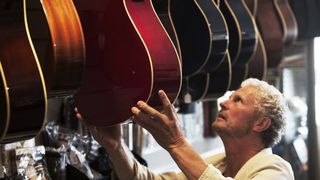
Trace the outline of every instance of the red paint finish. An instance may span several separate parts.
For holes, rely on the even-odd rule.
[[[159,102],[156,93],[159,89],[164,89],[168,94],[171,101],[174,101],[180,89],[181,77],[181,69],[178,57],[174,48],[161,24],[152,8],[150,1],[140,2],[135,2],[131,0],[117,1],[108,1],[104,16],[100,23],[100,27],[97,31],[99,40],[90,39],[86,39],[87,48],[91,48],[90,44],[100,43],[99,47],[103,49],[101,60],[89,55],[87,61],[91,66],[86,66],[85,79],[83,85],[76,97],[76,102],[82,114],[92,125],[107,126],[123,122],[131,116],[131,107],[135,105],[138,100],[147,101],[154,106],[158,106]]]

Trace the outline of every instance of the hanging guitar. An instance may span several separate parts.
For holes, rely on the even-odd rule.
[[[27,1],[28,21],[30,22],[29,29],[36,50],[43,69],[48,94],[48,98],[63,98],[67,96],[74,95],[79,89],[82,83],[85,60],[85,46],[84,37],[80,20],[72,0],[44,0],[40,1]]]
[[[250,77],[255,78],[262,80],[265,80],[267,71],[267,57],[265,48],[264,43],[261,36],[256,24],[255,19],[254,20],[255,28],[257,35],[258,41],[257,48],[252,58],[248,64],[248,73],[247,77],[250,78]],[[257,5],[257,0],[246,0],[245,3],[246,7],[247,6],[251,13],[254,18],[256,17]]]
[[[276,10],[279,18],[281,22],[283,34],[283,42],[285,46],[288,46],[293,44],[296,40],[298,36],[298,26],[296,20],[296,19],[289,4],[288,0],[274,0]]]
[[[0,16],[0,42],[2,46],[0,48],[0,56],[1,62],[0,66],[1,82],[1,106],[0,111],[1,116],[0,143],[8,143],[28,139],[36,136],[40,131],[46,119],[47,107],[47,98],[46,89],[42,72],[31,39],[28,28],[26,5],[26,0],[15,0],[13,1],[8,1],[1,7]]]
[[[102,26],[99,32],[99,37],[102,41],[100,47],[103,48],[103,58],[98,60],[97,66],[94,71],[86,71],[83,84],[78,94],[75,96],[76,104],[83,116],[89,123],[99,126],[108,126],[124,122],[131,117],[131,107],[135,106],[138,100],[142,100],[147,102],[152,106],[159,109],[161,105],[157,94],[158,90],[163,89],[167,94],[171,102],[174,102],[180,90],[181,82],[181,68],[179,58],[175,48],[154,10],[150,0],[119,0],[117,1],[107,1],[102,20]],[[95,59],[87,59],[88,63]]]
[[[221,62],[218,66],[214,68],[214,71],[202,72],[195,75],[189,78],[189,87],[191,96],[193,101],[204,100],[209,100],[216,99],[224,94],[229,88],[231,80],[231,63],[229,54],[227,50],[229,39],[228,28],[225,20],[223,16],[216,3],[210,0],[198,0],[199,5],[203,8],[207,18],[210,25],[212,34],[212,52],[216,51],[221,55],[219,56],[211,52],[210,59],[212,59]],[[216,46],[220,46],[219,48]]]
[[[228,48],[230,52],[230,56],[232,64],[232,74],[230,88],[232,90],[236,89],[240,86],[241,82],[247,78],[248,70],[248,64],[252,58],[257,47],[257,35],[255,30],[255,26],[253,18],[249,10],[242,0],[222,0],[219,6],[227,21],[230,39],[229,47]]]
[[[277,68],[279,64],[280,64],[282,60],[283,46],[283,35],[281,22],[278,17],[277,10],[276,12],[274,1],[266,0],[258,0],[258,5],[256,17],[256,22],[265,46],[267,57],[268,63],[267,61],[268,69],[273,68]]]

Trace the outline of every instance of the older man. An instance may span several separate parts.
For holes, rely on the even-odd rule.
[[[220,103],[221,109],[216,120],[212,125],[223,141],[225,153],[212,156],[205,160],[200,157],[188,143],[180,129],[178,117],[164,91],[159,90],[159,96],[163,104],[163,111],[159,112],[142,101],[137,102],[137,106],[131,108],[134,115],[134,121],[139,124],[151,133],[155,139],[164,149],[168,151],[181,170],[181,173],[170,172],[161,174],[156,174],[133,159],[126,147],[121,141],[121,130],[120,125],[107,128],[89,127],[97,141],[99,141],[106,149],[110,158],[113,163],[117,178],[126,180],[133,179],[210,179],[236,179],[240,180],[255,179],[264,179],[289,180],[294,179],[293,173],[290,164],[277,155],[272,154],[271,147],[278,142],[281,137],[285,122],[284,113],[287,108],[282,95],[277,89],[265,82],[254,79],[248,79],[241,84],[241,88],[232,93],[228,100]],[[77,118],[81,118],[80,113]]]

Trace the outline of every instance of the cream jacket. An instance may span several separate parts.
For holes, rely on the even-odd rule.
[[[202,174],[199,180],[229,180],[233,179],[238,180],[294,180],[294,177],[291,165],[286,161],[280,157],[273,154],[271,148],[266,148],[247,161],[243,166],[238,172],[234,178],[226,177],[222,175],[226,167],[226,163],[225,154],[221,153],[210,157],[205,160],[210,164]],[[144,166],[135,161],[134,168],[134,180],[187,180],[186,176],[182,173],[169,172],[160,174],[156,174]]]

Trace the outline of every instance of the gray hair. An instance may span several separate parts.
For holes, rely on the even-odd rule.
[[[286,119],[285,115],[288,108],[284,97],[282,93],[277,89],[273,86],[263,81],[257,80],[259,79],[250,78],[242,82],[241,87],[252,86],[258,89],[259,93],[256,96],[255,107],[258,114],[271,119],[271,124],[269,128],[261,133],[262,140],[265,147],[271,147],[276,144],[280,141],[284,131],[285,123]]]

